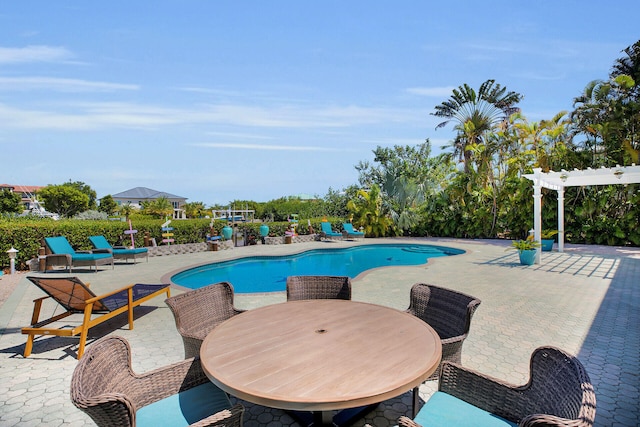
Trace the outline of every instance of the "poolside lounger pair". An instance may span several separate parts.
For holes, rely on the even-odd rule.
[[[78,359],[82,358],[87,338],[89,329],[127,311],[128,315],[129,330],[133,329],[133,308],[150,299],[165,293],[168,298],[170,294],[169,285],[161,284],[131,284],[122,288],[100,295],[96,295],[81,281],[76,277],[57,278],[27,276],[28,279],[49,296],[34,299],[34,308],[30,326],[22,328],[22,333],[28,335],[27,341],[24,352],[24,357],[28,357],[31,353],[35,336],[40,335],[73,336],[80,334],[80,341],[77,355]],[[63,307],[66,311],[44,320],[39,320],[40,313],[43,302],[50,297]],[[64,325],[58,329],[49,325],[73,314],[83,314],[82,324],[76,326]]]
[[[45,270],[55,266],[65,266],[71,273],[73,267],[84,266],[93,266],[97,273],[97,265],[111,264],[113,269],[114,263],[114,258],[112,254],[106,250],[92,251],[75,251],[65,236],[58,236],[56,237],[48,237],[44,238],[44,243],[48,253],[45,256]]]
[[[144,256],[148,258],[148,248],[127,248],[123,246],[112,247],[104,236],[90,236],[89,239],[95,249],[91,251],[75,251],[64,235],[62,236],[44,238],[45,245],[49,253],[45,257],[45,269],[55,266],[65,266],[71,273],[73,267],[84,266],[93,266],[97,273],[97,265],[110,264],[113,269],[114,259],[124,259],[128,262],[129,257],[134,260],[139,256]]]

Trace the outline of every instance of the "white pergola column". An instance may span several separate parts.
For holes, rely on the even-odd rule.
[[[563,253],[564,249],[564,192],[564,188],[557,189],[557,196],[558,200],[557,204],[558,214],[558,251]]]
[[[534,240],[540,243],[541,239],[541,200],[542,202],[541,184],[539,179],[534,179],[534,196],[533,194],[534,201]],[[536,265],[541,263],[541,248],[538,246],[535,261]]]

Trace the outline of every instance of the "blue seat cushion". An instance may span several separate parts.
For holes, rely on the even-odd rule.
[[[132,248],[130,249],[113,249],[113,254],[116,255],[134,255],[138,254],[147,253],[149,249],[145,248]]]
[[[95,261],[101,259],[105,259],[112,258],[112,255],[109,253],[73,253],[72,256],[72,260],[75,261]]]
[[[136,413],[136,425],[140,427],[153,427],[162,426],[185,427],[225,409],[229,409],[231,405],[227,396],[224,392],[212,383],[209,382],[163,399],[141,408]]]
[[[518,425],[498,416],[478,408],[462,400],[443,392],[438,391],[429,399],[421,409],[414,420],[418,424],[431,427],[448,427],[452,426],[461,427],[503,427],[510,426],[514,427]]]

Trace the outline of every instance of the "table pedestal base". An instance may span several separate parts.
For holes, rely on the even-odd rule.
[[[318,411],[312,412],[294,411],[288,412],[302,427],[319,427],[323,426],[344,427],[348,427],[356,421],[362,418],[362,417],[376,408],[378,405],[377,403],[371,405],[341,410],[334,414],[334,411]]]

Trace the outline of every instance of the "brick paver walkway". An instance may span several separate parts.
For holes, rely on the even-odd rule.
[[[463,352],[463,364],[516,384],[527,382],[530,353],[539,345],[554,345],[577,355],[588,371],[597,392],[597,426],[636,426],[640,417],[639,371],[640,345],[638,334],[640,299],[638,280],[640,269],[639,251],[597,247],[567,246],[567,253],[544,253],[543,265],[526,267],[519,265],[516,252],[505,250],[506,242],[444,239],[420,239],[425,242],[466,249],[465,255],[435,259],[423,266],[382,268],[364,273],[353,281],[353,299],[404,309],[408,306],[410,287],[417,282],[426,282],[459,290],[480,298],[482,302],[476,313]],[[42,294],[23,277],[0,309],[0,394],[0,426],[68,425],[73,426],[93,425],[90,419],[71,404],[69,397],[70,377],[76,363],[77,338],[42,337],[35,341],[32,357],[22,358],[25,339],[19,328],[29,323],[33,300]],[[209,252],[153,258],[134,265],[116,265],[115,271],[105,267],[98,273],[73,272],[98,293],[133,282],[158,283],[164,274],[184,266],[247,255],[279,255],[312,248],[348,246],[376,241],[362,240],[358,242],[315,242],[292,245],[261,245],[218,252]],[[132,344],[134,371],[143,372],[183,359],[182,341],[176,332],[173,317],[160,297],[137,310],[134,330],[128,330],[124,319],[116,318],[90,333],[92,340],[108,334],[122,335]],[[398,416],[409,414],[411,397],[407,394],[385,402],[355,426],[367,424],[381,427],[395,425]],[[293,420],[282,411],[242,402],[247,406],[245,426],[295,426]],[[285,300],[284,292],[269,294],[236,295],[236,307],[248,309]],[[421,387],[421,396],[427,400],[437,385],[432,380]]]

